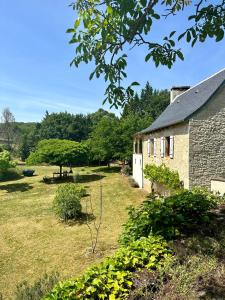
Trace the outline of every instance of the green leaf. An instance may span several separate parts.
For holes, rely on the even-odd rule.
[[[152,17],[158,20],[159,18],[160,20],[160,15],[154,13],[153,15],[152,13]]]
[[[107,10],[106,8],[108,14],[112,15],[113,14],[113,10],[111,6],[107,6]]]
[[[186,34],[186,32],[182,33],[178,38],[178,41],[182,39]]]
[[[151,51],[150,54],[149,52],[145,58],[146,63],[151,57],[152,55]]]
[[[132,82],[131,86],[138,86],[141,85],[137,82]]]
[[[224,37],[224,31],[221,29],[217,32],[216,36],[217,34],[216,41],[217,42],[221,41]]]
[[[179,52],[178,50],[177,55],[181,60],[184,60],[184,57],[182,52],[180,50]]]
[[[141,0],[141,3],[144,8],[147,4],[147,0]]]
[[[169,36],[170,39],[176,32],[177,31],[172,31]]]
[[[191,35],[190,31],[187,32],[186,41],[189,42],[191,41]]]
[[[74,26],[75,29],[79,27],[80,23],[80,19],[79,18],[75,21]]]
[[[74,28],[71,28],[67,29],[66,33],[74,33],[75,32]]]

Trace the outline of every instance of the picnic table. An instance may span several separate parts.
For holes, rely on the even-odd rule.
[[[67,171],[63,171],[62,173],[62,177],[66,178],[67,176],[68,178],[69,172]],[[60,177],[60,172],[53,172],[53,178],[55,178],[56,176],[56,178]]]

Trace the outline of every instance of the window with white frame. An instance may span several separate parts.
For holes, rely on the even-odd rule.
[[[160,151],[161,157],[170,157],[171,159],[174,158],[174,137],[172,136],[169,136],[165,137],[161,137],[160,142]]]

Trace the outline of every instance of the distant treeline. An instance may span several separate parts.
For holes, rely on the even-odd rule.
[[[37,144],[40,140],[53,138],[66,139],[84,143],[89,147],[90,157],[89,162],[106,162],[117,159],[124,160],[131,160],[133,148],[132,143],[132,138],[133,134],[143,129],[151,124],[165,108],[169,103],[169,94],[167,90],[154,90],[148,82],[144,89],[125,105],[119,118],[113,113],[100,109],[94,113],[86,114],[72,114],[67,112],[53,113],[46,113],[43,119],[40,123],[15,123],[19,135],[17,151],[19,157],[24,160],[29,156],[30,152],[34,151]]]

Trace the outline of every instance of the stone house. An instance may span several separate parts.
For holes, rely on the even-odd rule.
[[[189,189],[195,186],[199,186],[214,190],[219,190],[225,193],[225,183],[223,178],[225,178],[225,68],[219,72],[204,80],[191,88],[187,86],[179,87],[172,87],[170,95],[170,104],[156,120],[149,127],[134,135],[133,175],[140,187],[150,191],[152,185],[144,176],[143,171],[146,164],[154,164],[159,165],[163,163],[173,170],[177,170],[185,188]]]

